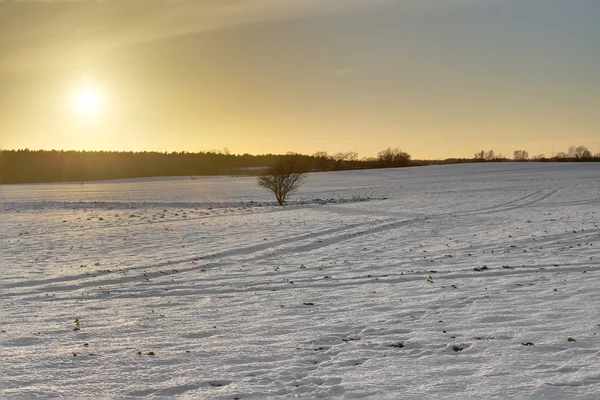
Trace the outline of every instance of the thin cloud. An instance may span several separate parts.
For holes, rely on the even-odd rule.
[[[37,62],[47,62],[64,57],[73,57],[75,53],[81,59],[119,47],[141,42],[153,41],[176,36],[193,34],[245,24],[307,17],[378,5],[388,0],[374,0],[367,2],[363,0],[0,0],[0,37],[9,38],[0,42],[0,54],[5,55],[0,65],[16,61],[19,67],[26,67],[33,59]]]

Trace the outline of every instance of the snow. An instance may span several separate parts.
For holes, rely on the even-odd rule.
[[[0,349],[1,387],[5,398],[61,397],[261,399],[266,398],[361,398],[534,399],[600,399],[600,295],[600,164],[493,163],[310,174],[302,188],[283,209],[252,178],[216,177],[140,179],[108,182],[0,186]]]

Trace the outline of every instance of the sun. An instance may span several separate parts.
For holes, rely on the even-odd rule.
[[[72,95],[71,103],[74,110],[77,114],[84,117],[98,115],[101,111],[105,102],[105,97],[103,92],[100,87],[90,84],[85,84],[75,90]]]

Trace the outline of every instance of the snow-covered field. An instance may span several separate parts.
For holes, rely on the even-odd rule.
[[[259,399],[276,397],[406,399],[428,398],[473,399],[599,399],[600,391],[600,164],[498,163],[312,174],[286,208],[275,207],[272,197],[251,178],[165,178],[93,183],[0,186],[0,349],[1,387],[5,398],[62,397]]]

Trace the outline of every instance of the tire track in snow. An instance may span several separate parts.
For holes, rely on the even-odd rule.
[[[164,267],[171,267],[192,261],[206,261],[213,262],[228,257],[239,255],[250,255],[254,253],[270,249],[274,249],[291,241],[297,241],[330,235],[345,232],[368,225],[373,224],[373,222],[364,222],[340,227],[327,229],[316,232],[311,232],[304,234],[286,237],[277,240],[264,242],[260,244],[240,247],[215,253],[210,253],[202,256],[188,257],[153,264],[119,268],[119,270],[130,272],[139,271]],[[88,274],[79,274],[71,276],[62,276],[54,278],[38,280],[30,280],[18,283],[19,288],[42,286],[59,282],[69,281],[74,282],[83,279],[88,279],[92,276]],[[204,268],[206,265],[197,266],[179,269],[178,272],[184,272]],[[12,284],[0,284],[0,289],[9,289],[17,285]]]
[[[565,188],[556,189],[547,189],[522,198],[514,201],[509,202],[493,207],[480,209],[464,212],[453,213],[451,214],[461,216],[466,215],[491,214],[515,210],[521,209],[535,205],[549,198]],[[529,200],[531,201],[524,201]]]
[[[581,200],[577,201],[553,202],[544,203],[543,206],[557,206],[564,207],[562,206],[584,205],[593,205],[600,204],[600,198],[597,198],[593,199],[589,199]]]
[[[18,288],[41,287],[40,290],[65,291],[101,285],[118,285],[130,282],[139,281],[140,275],[125,275],[136,270],[138,272],[176,266],[193,261],[221,262],[230,257],[243,256],[232,260],[237,263],[258,262],[287,254],[313,251],[354,239],[358,237],[380,233],[416,224],[427,219],[429,223],[436,218],[449,215],[462,216],[473,216],[514,210],[534,205],[558,193],[563,188],[552,190],[544,190],[491,207],[462,212],[436,214],[425,218],[419,217],[397,221],[369,222],[354,224],[338,228],[332,228],[300,235],[290,236],[256,245],[246,246],[191,258],[187,257],[148,265],[120,268],[125,276],[120,278],[97,281],[97,276],[103,276],[99,271],[96,275],[80,274],[73,276],[64,276],[42,280],[31,280],[19,283]],[[207,268],[210,264],[204,264],[188,267],[178,268],[176,272],[169,272],[169,276]],[[5,289],[16,288],[17,284],[2,284],[0,288]],[[351,230],[373,224],[373,227],[351,233]],[[160,271],[152,273],[151,279],[165,275]],[[292,244],[311,239],[311,243]],[[269,254],[254,255],[269,250]],[[82,286],[81,282],[90,280]],[[334,237],[326,237],[333,233]],[[71,283],[66,285],[60,285],[67,282]]]
[[[333,289],[337,288],[360,287],[364,285],[400,285],[426,281],[427,277],[430,273],[426,271],[417,271],[400,274],[385,274],[326,279],[294,278],[294,286],[277,278],[278,273],[260,274],[245,274],[240,282],[241,276],[236,276],[237,285],[223,285],[223,278],[202,278],[197,280],[189,281],[187,285],[175,284],[168,282],[141,282],[133,277],[127,279],[115,280],[111,283],[103,282],[102,286],[127,283],[137,281],[139,286],[151,283],[152,287],[127,287],[127,293],[123,294],[119,293],[119,288],[105,288],[101,290],[97,290],[95,294],[84,296],[87,300],[107,298],[103,291],[110,290],[110,298],[140,298],[206,296],[209,292],[212,296],[257,292],[268,292],[284,290],[301,290],[314,287]],[[575,263],[555,267],[550,264],[530,265],[514,267],[509,269],[497,268],[475,273],[472,269],[461,268],[453,271],[439,272],[435,275],[435,282],[443,281],[460,282],[460,286],[466,286],[469,280],[504,277],[520,277],[537,276],[541,273],[550,274],[560,274],[572,272],[576,268],[584,268],[588,273],[595,272],[600,272],[600,266],[591,266],[586,263]],[[87,289],[98,286],[99,282],[95,281],[85,285],[71,285],[63,287],[52,287],[61,290],[52,292],[57,293],[62,292],[70,292],[76,289]],[[15,294],[22,300],[38,300],[41,292],[32,291]],[[63,298],[46,298],[45,301],[71,301],[71,297]],[[15,297],[8,293],[2,296],[6,298]],[[261,278],[258,282],[256,276]]]
[[[304,251],[311,251],[357,238],[357,237],[379,233],[415,224],[423,220],[419,218],[415,219],[387,222],[377,224],[372,222],[360,223],[340,228],[334,228],[285,238],[256,245],[248,246],[203,256],[194,257],[193,260],[214,262],[221,261],[225,258],[236,256],[250,256],[243,258],[236,258],[234,262],[239,263],[262,261],[284,254],[296,253]],[[113,285],[118,285],[130,282],[140,281],[139,272],[168,267],[173,267],[192,261],[189,256],[178,260],[133,267],[124,267],[110,274],[123,273],[123,278],[98,280],[97,276],[110,276],[101,272],[96,275],[82,274],[39,280],[30,280],[16,284],[11,283],[0,285],[1,289],[8,290],[15,288],[36,288],[40,291],[68,291],[91,287]],[[153,272],[150,279],[165,275],[171,276],[207,268],[206,263],[189,267],[178,268],[176,272]],[[311,238],[311,243],[279,248],[291,241],[296,242]],[[271,250],[276,253],[252,257],[251,255],[265,250]],[[375,225],[374,227],[354,232],[347,232],[357,228],[361,228],[367,225]],[[333,237],[323,238],[333,233]],[[28,292],[18,292],[22,295]],[[133,274],[127,277],[127,273]]]
[[[442,213],[424,218],[417,217],[398,221],[381,223],[377,226],[361,232],[354,234],[349,237],[346,235],[340,235],[336,237],[323,240],[318,240],[318,236],[315,242],[282,249],[276,255],[315,250],[324,247],[340,243],[358,236],[380,233],[401,227],[415,224],[426,219],[430,221],[435,218],[450,215],[456,215],[460,213]],[[504,211],[525,207],[539,202],[557,193],[560,189],[549,192],[541,191],[492,207],[471,211],[459,216],[465,216],[478,214],[481,210]],[[273,256],[261,256],[252,258],[239,260],[243,262],[257,261],[272,257]],[[518,207],[503,209],[500,208],[512,205],[518,203]],[[530,199],[534,199],[523,204],[522,201]],[[315,237],[312,233],[304,236],[311,237]],[[275,247],[266,247],[264,250],[271,248],[275,251]],[[290,241],[282,240],[283,244]]]
[[[337,235],[331,238],[314,241],[311,243],[277,249],[277,253],[271,255],[248,258],[243,260],[245,262],[259,261],[285,254],[296,253],[307,251],[311,251],[337,244],[363,236],[376,234],[396,229],[402,227],[413,225],[424,219],[414,218],[416,219],[411,219],[384,223],[369,229],[346,235]]]
[[[340,243],[358,236],[380,233],[398,228],[402,226],[407,226],[415,224],[426,219],[417,217],[412,219],[383,223],[376,227],[354,234],[351,238],[344,235],[323,240],[316,240],[316,242],[280,249],[276,255],[280,255],[305,251],[311,251],[324,247]],[[459,216],[466,216],[479,214],[481,210],[489,210],[485,213],[509,211],[526,207],[540,202],[552,196],[562,189],[547,191],[541,191],[492,207],[471,211]],[[434,215],[426,218],[429,222],[433,219],[449,215],[456,215],[460,213],[444,213]],[[273,257],[271,256],[262,256],[241,260],[243,262],[258,261]]]
[[[547,188],[510,201],[495,205],[476,209],[452,212],[436,213],[419,212],[419,215],[430,219],[449,215],[458,216],[467,216],[481,214],[488,214],[509,211],[523,208],[535,205],[552,196],[565,188],[556,189]],[[389,217],[406,218],[406,212],[379,212],[371,210],[353,209],[350,214],[357,215],[367,215],[385,217]],[[347,209],[339,207],[330,207],[321,211],[328,212],[335,212],[339,210],[341,214],[348,214]]]
[[[380,233],[405,226],[413,225],[426,219],[417,217],[412,219],[391,222],[387,221],[379,224],[371,222],[355,224],[339,228],[335,228],[284,238],[255,245],[247,246],[195,257],[192,260],[216,262],[234,256],[248,256],[263,251],[272,250],[270,254],[234,259],[239,263],[263,261],[281,255],[315,250],[347,241],[362,236]],[[470,216],[480,214],[487,214],[508,211],[523,208],[540,202],[559,192],[563,188],[554,190],[542,190],[514,200],[491,207],[463,212],[437,214],[427,217],[428,221],[440,217],[449,215],[462,216]],[[27,281],[25,286],[23,282],[19,287],[29,287],[42,286],[58,282],[62,282],[66,279],[72,282],[76,282],[81,279],[87,280],[91,276],[82,274],[71,277],[60,277],[44,280]],[[147,265],[132,267],[121,269],[129,272],[133,269],[138,270],[145,270],[177,266],[191,261],[190,257]],[[179,268],[177,274],[206,268],[205,264],[189,267]],[[296,242],[307,239],[314,239],[310,243],[280,248],[291,242]],[[351,230],[366,225],[377,225],[372,228],[354,233],[346,233]],[[104,284],[117,284],[123,280],[103,281]],[[0,285],[0,288],[8,289],[12,286]],[[330,238],[322,238],[331,234],[338,234]],[[129,280],[135,280],[140,278],[132,277]],[[95,281],[92,285],[96,285],[100,282]],[[69,288],[73,288],[70,284]]]
[[[168,206],[169,203],[157,203],[161,205],[156,207],[156,203],[141,203],[146,207],[133,208],[125,207],[125,202],[121,208],[95,208],[93,203],[89,203],[90,207],[80,206],[81,203],[73,203],[81,207],[75,208],[61,208],[60,211],[69,212],[106,212],[111,216],[99,215],[90,216],[86,221],[80,220],[79,224],[88,222],[100,217],[104,218],[103,222],[95,226],[77,226],[69,229],[71,233],[82,232],[87,233],[91,230],[118,229],[124,226],[130,227],[161,224],[175,224],[189,221],[218,219],[254,215],[266,215],[284,212],[291,210],[297,210],[319,206],[332,207],[328,204],[321,204],[316,201],[312,203],[291,203],[285,207],[269,206],[261,207],[259,202],[252,204],[238,205],[222,207],[212,204],[208,207],[197,207],[195,203],[191,203],[185,208],[179,203],[174,203]],[[53,236],[65,230],[60,228],[56,228],[42,232],[29,232],[26,237],[38,237]],[[172,219],[164,218],[152,218],[158,215],[165,215],[185,211],[190,212],[184,217],[171,215]],[[113,219],[115,213],[136,213],[135,217],[121,217],[117,220]],[[351,204],[364,202],[366,200],[340,199],[341,204]],[[22,238],[18,235],[0,235],[0,240],[8,240]],[[44,208],[34,208],[33,210],[39,213],[43,213]],[[56,218],[61,221],[68,217]],[[153,216],[148,216],[144,214],[156,214]],[[166,208],[171,210],[162,211]],[[380,199],[369,199],[369,201]]]

